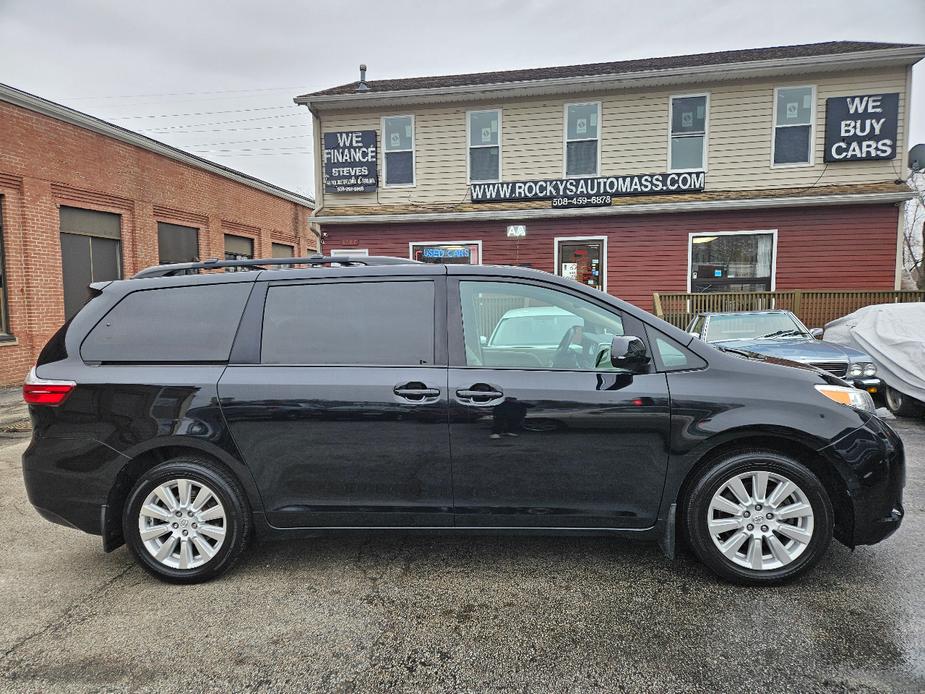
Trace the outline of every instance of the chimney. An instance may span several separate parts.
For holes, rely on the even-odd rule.
[[[355,90],[357,92],[365,92],[369,91],[369,87],[366,81],[366,74],[367,66],[364,64],[360,64],[359,68],[360,72],[360,79],[358,84]]]

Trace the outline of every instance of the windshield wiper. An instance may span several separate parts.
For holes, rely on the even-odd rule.
[[[765,356],[755,352],[717,344],[712,345],[722,351],[741,355],[749,358],[763,360]]]
[[[767,338],[781,336],[789,336],[800,335],[804,334],[801,331],[793,329],[787,329],[785,330],[779,330],[775,332],[761,336],[763,340],[763,338]]]

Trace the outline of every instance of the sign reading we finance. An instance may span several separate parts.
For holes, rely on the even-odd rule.
[[[832,162],[894,159],[897,153],[896,147],[898,116],[898,93],[827,98],[826,103],[825,162]]]
[[[377,165],[377,134],[375,130],[331,132],[323,134],[323,165],[324,189],[326,193],[350,193],[376,191],[378,182]]]

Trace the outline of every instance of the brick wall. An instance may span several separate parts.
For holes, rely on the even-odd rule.
[[[0,386],[20,382],[48,338],[64,321],[58,206],[65,205],[117,213],[121,216],[122,260],[124,277],[158,262],[157,222],[168,222],[199,228],[200,258],[223,257],[225,232],[253,237],[257,256],[270,256],[272,242],[292,244],[300,255],[314,249],[314,237],[308,229],[309,208],[224,177],[23,108],[0,102],[0,189],[9,327],[14,340],[0,342]]]
[[[517,240],[506,238],[506,221],[371,225],[321,225],[327,236],[322,250],[368,248],[370,254],[408,257],[410,241],[482,241],[483,264],[528,264],[532,267],[553,273],[555,237],[607,236],[607,292],[651,311],[653,291],[678,292],[687,291],[689,233],[698,232],[777,230],[776,289],[894,289],[899,208],[894,205],[848,205],[745,211],[600,217],[577,220],[528,220],[526,239]]]

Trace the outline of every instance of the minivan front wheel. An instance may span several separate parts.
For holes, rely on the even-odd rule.
[[[209,580],[226,571],[237,559],[246,544],[250,531],[250,516],[245,498],[236,481],[222,468],[208,460],[186,457],[173,459],[158,465],[142,475],[133,488],[123,513],[123,534],[136,559],[149,572],[166,581],[181,583],[194,583]]]
[[[827,492],[817,478],[806,466],[784,455],[769,451],[747,451],[728,456],[709,468],[693,487],[685,507],[685,525],[691,546],[703,563],[720,576],[734,582],[759,585],[787,581],[807,571],[822,557],[831,541],[833,525],[833,511]]]

